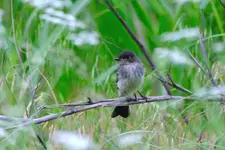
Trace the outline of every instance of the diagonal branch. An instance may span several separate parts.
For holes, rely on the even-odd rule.
[[[192,54],[188,48],[187,50],[193,61],[194,61],[198,68],[202,69],[201,70],[204,74],[205,75],[207,76],[207,74],[201,65],[198,61]]]
[[[203,56],[204,62],[206,66],[208,73],[208,75],[212,83],[215,87],[218,87],[218,85],[216,81],[213,76],[209,66],[209,62],[208,62],[206,49],[205,44],[203,40],[204,38],[204,34],[201,35],[199,29],[200,28],[197,28],[199,36],[200,45],[201,49],[200,47]]]
[[[110,0],[105,0],[105,1],[107,4],[109,8],[115,15],[122,24],[125,29],[126,29],[129,34],[139,47],[144,55],[148,61],[152,69],[152,70],[156,71],[157,76],[158,76],[163,79],[162,77],[156,69],[156,65],[154,64],[152,59],[147,50],[144,46],[138,39],[131,30],[122,18],[117,12],[109,1]],[[172,95],[172,93],[168,86],[165,82],[162,82],[162,83],[166,90],[169,95]]]
[[[223,0],[219,0],[221,5],[225,8],[225,4],[221,1]]]
[[[170,82],[158,77],[154,75],[153,76],[162,82],[164,82],[170,86],[176,88],[178,90],[188,94],[192,95],[193,93],[187,89],[183,87],[178,84],[177,84],[173,81],[171,84]]]

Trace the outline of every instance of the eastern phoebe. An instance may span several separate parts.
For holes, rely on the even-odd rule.
[[[126,50],[128,51],[123,51],[118,58],[115,58],[116,61],[118,61],[117,79],[117,85],[118,93],[119,97],[130,97],[137,91],[139,87],[142,83],[144,79],[144,76],[145,70],[141,61],[133,52]],[[125,118],[129,117],[130,113],[129,106],[116,106],[111,116],[113,118],[118,116],[119,115],[124,118]]]

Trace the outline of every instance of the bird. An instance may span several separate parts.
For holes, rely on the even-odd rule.
[[[113,59],[116,60],[118,63],[117,74],[117,78],[116,82],[117,86],[118,94],[119,97],[127,97],[131,98],[142,84],[144,80],[145,69],[142,62],[135,53],[129,50],[124,50],[126,51],[121,52],[119,56],[120,57]],[[114,110],[111,115],[111,118],[116,118],[114,117],[120,116],[124,118],[126,118],[130,116],[130,110],[129,106],[116,106]],[[136,94],[135,97],[136,99]]]

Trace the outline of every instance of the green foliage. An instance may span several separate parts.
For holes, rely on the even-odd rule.
[[[121,51],[117,46],[134,51],[144,63],[147,72],[145,81],[140,90],[147,96],[167,94],[159,81],[151,75],[155,75],[139,48],[113,13],[108,9],[94,0],[77,0],[62,8],[54,9],[76,17],[77,21],[82,22],[85,26],[71,28],[68,24],[58,25],[67,22],[66,18],[56,24],[41,18],[46,12],[46,8],[51,8],[54,2],[46,7],[37,7],[19,0],[14,0],[11,7],[10,0],[0,1],[0,7],[4,12],[2,22],[0,18],[0,99],[0,110],[2,115],[17,117],[22,117],[27,115],[26,109],[31,110],[28,116],[33,116],[39,106],[83,101],[90,97],[94,100],[117,97],[116,84],[116,62],[112,59],[118,56]],[[6,135],[0,132],[0,149],[38,149],[42,148],[35,135],[37,130],[50,150],[57,147],[50,139],[52,133],[56,130],[65,130],[89,135],[103,149],[214,149],[224,149],[224,132],[225,128],[223,107],[216,102],[208,102],[204,95],[202,101],[181,101],[153,103],[131,106],[131,117],[127,119],[110,119],[112,108],[100,108],[83,112],[64,118],[27,128],[19,127],[15,129],[6,130]],[[178,84],[195,93],[201,89],[213,86],[210,79],[202,73],[195,64],[189,65],[177,63],[167,55],[166,58],[161,58],[156,48],[166,48],[172,51],[175,47],[181,53],[190,58],[187,51],[187,47],[206,71],[206,67],[199,43],[199,38],[184,38],[174,41],[162,41],[163,34],[189,28],[200,28],[201,32],[204,23],[205,44],[210,67],[214,76],[221,87],[224,87],[225,60],[224,27],[224,9],[218,0],[203,0],[199,2],[189,2],[181,4],[175,1],[154,0],[133,0],[129,1],[111,0],[113,5],[130,28],[145,46],[155,62],[158,71],[166,78],[169,70],[174,81]],[[70,37],[72,33],[76,39],[82,31],[96,31],[99,37],[98,44],[76,44]],[[123,140],[119,139],[126,135],[141,135],[141,140],[134,141],[131,145],[125,148],[118,144]],[[39,117],[51,113],[59,113],[60,109],[49,109],[42,112]],[[172,87],[171,88],[174,95],[185,96],[190,96]],[[0,128],[5,129],[15,125],[1,121]],[[189,125],[183,120],[184,114],[189,118]],[[31,92],[39,85],[33,98]],[[202,19],[201,11],[203,11],[204,21]],[[36,106],[32,105],[33,99]],[[200,136],[202,141],[197,141]],[[58,149],[64,149],[60,145]],[[99,0],[106,6],[104,1]],[[86,35],[86,39],[91,38]]]

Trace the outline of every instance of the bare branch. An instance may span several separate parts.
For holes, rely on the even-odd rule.
[[[159,76],[161,79],[162,77],[156,69],[156,65],[154,64],[152,59],[147,50],[144,46],[138,39],[131,30],[122,18],[117,12],[109,1],[110,0],[105,0],[105,1],[108,5],[109,8],[114,14],[122,24],[125,29],[126,29],[129,34],[139,47],[146,58],[151,66],[152,70],[155,70],[158,77]],[[168,86],[165,82],[162,82],[162,83],[164,86],[166,90],[169,95],[172,95],[172,93]]]
[[[198,61],[191,53],[188,48],[187,50],[188,52],[191,57],[197,66],[201,69],[203,73],[207,76],[207,74],[203,68]]]
[[[179,107],[179,111],[180,111],[185,123],[188,125],[189,124],[189,120],[186,114],[185,116],[183,112],[182,114],[182,108]],[[173,87],[177,87],[177,85],[173,80],[171,76],[170,72],[168,72],[167,75],[173,86]]]
[[[171,83],[161,78],[154,75],[153,76],[162,82],[164,82],[170,86],[173,87],[182,92],[192,95],[193,93],[187,89],[183,87],[178,84],[177,85],[174,81]]]
[[[107,107],[124,106],[138,104],[142,104],[147,103],[164,101],[171,100],[189,100],[185,97],[179,96],[152,96],[150,97],[145,98],[139,97],[138,96],[137,100],[136,102],[134,98],[131,99],[126,97],[121,97],[112,99],[108,99],[97,101],[91,102],[93,103],[85,102],[80,102],[68,105],[66,105],[71,107],[72,105],[76,106],[66,111],[56,114],[47,115],[39,118],[34,119],[28,118],[15,118],[3,116],[0,115],[0,120],[14,122],[19,121],[24,123],[17,125],[13,127],[7,128],[8,129],[27,126],[31,124],[39,124],[53,120],[58,118],[67,116],[71,115],[75,113],[82,112],[88,110],[97,108],[102,107]],[[65,104],[64,107],[66,106]]]
[[[199,31],[199,30],[198,28],[200,43],[201,49],[205,64],[208,71],[208,75],[212,83],[215,87],[218,87],[218,85],[212,74],[211,70],[210,69],[207,57],[207,54],[205,46],[203,40],[204,37],[202,37]]]
[[[202,53],[205,63],[206,66],[208,71],[208,75],[211,80],[212,84],[216,87],[218,87],[218,85],[216,81],[214,79],[209,67],[208,59],[207,58],[207,54],[205,46],[205,42],[203,40],[205,37],[205,22],[204,13],[202,9],[201,12],[201,24],[202,34],[201,36],[200,31],[198,28],[199,36],[200,44]],[[202,141],[204,130],[203,130],[199,136],[199,138],[198,142],[202,143]],[[206,119],[207,120],[208,120],[204,112],[203,110],[203,115]],[[206,74],[205,71],[204,73]]]

